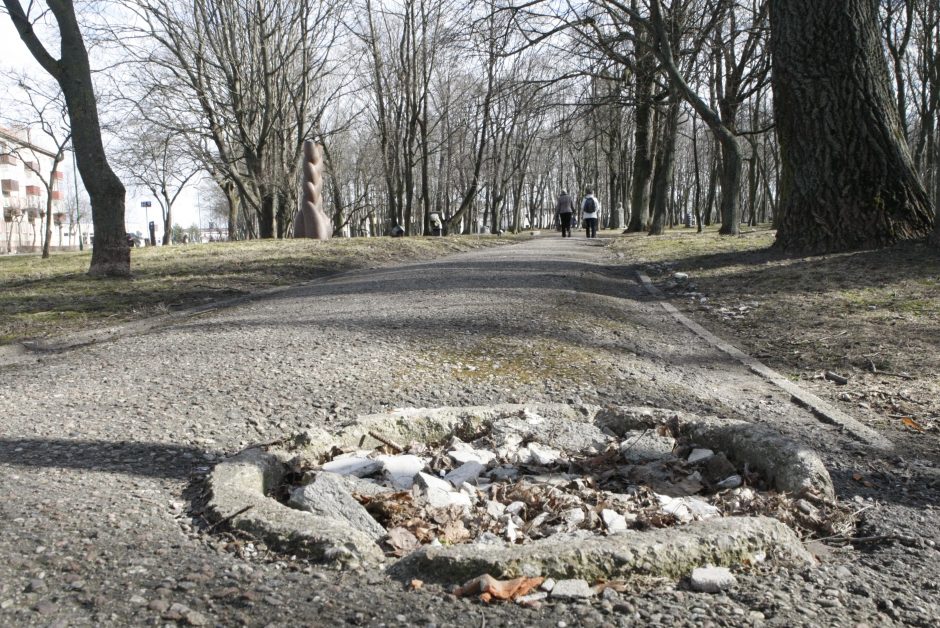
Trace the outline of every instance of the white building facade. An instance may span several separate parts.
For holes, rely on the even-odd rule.
[[[51,194],[53,231],[50,248],[59,250],[78,249],[77,231],[72,224],[64,203],[64,174],[61,161],[52,183],[52,189],[47,191],[47,185],[55,158],[55,153],[29,142],[25,133],[0,127],[0,190],[2,198],[2,217],[0,221],[0,253],[29,253],[41,251],[46,224],[46,210],[47,196]]]

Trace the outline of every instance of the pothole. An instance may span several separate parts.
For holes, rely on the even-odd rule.
[[[342,566],[391,561],[391,574],[453,584],[485,573],[501,579],[522,576],[604,580],[638,575],[682,576],[698,566],[752,563],[768,559],[802,563],[811,561],[800,536],[848,533],[852,520],[835,502],[831,481],[819,458],[810,450],[761,426],[648,408],[577,408],[559,404],[505,405],[487,407],[412,409],[362,417],[333,435],[315,429],[276,445],[247,450],[219,465],[211,475],[210,515],[261,538],[269,547]]]

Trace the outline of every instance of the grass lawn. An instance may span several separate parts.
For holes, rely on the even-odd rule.
[[[132,279],[93,278],[87,275],[91,255],[89,251],[57,253],[45,260],[37,255],[0,256],[0,344],[65,335],[73,332],[151,316],[273,287],[294,284],[340,271],[379,266],[392,262],[427,259],[481,247],[508,244],[519,240],[513,237],[453,236],[438,238],[415,237],[334,239],[324,242],[313,240],[250,241],[132,249]]]

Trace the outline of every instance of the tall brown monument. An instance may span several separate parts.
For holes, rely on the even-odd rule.
[[[323,210],[322,194],[323,154],[322,147],[311,140],[307,140],[304,144],[303,182],[300,199],[299,207],[294,217],[294,238],[315,238],[321,240],[328,240],[331,236],[331,229],[330,220]]]

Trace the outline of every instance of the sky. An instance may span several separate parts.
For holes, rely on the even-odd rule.
[[[35,61],[21,40],[5,10],[0,12],[0,70],[25,71],[32,75],[41,75],[45,72]],[[157,222],[157,238],[162,237],[162,221],[159,217],[159,208],[155,198],[128,185],[126,200],[125,219],[127,231],[147,233],[147,219]],[[191,185],[180,196],[173,208],[173,221],[185,228],[200,222],[199,201],[197,197],[195,185]],[[70,186],[73,168],[70,154],[62,167],[68,182]],[[9,79],[0,74],[0,91],[7,92],[12,86]],[[141,207],[141,203],[150,200],[153,206],[148,210]],[[208,217],[202,212],[202,227],[208,227]],[[0,124],[3,124],[4,113],[0,110]]]

